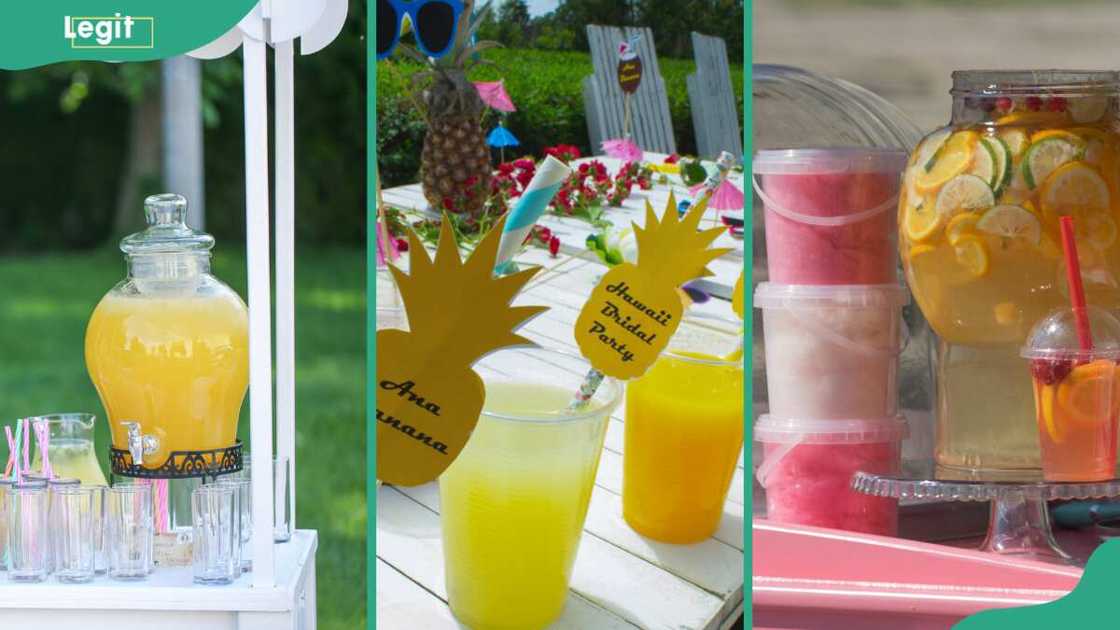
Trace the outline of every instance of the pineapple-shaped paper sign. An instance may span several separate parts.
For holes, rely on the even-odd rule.
[[[744,319],[744,274],[742,271],[734,286],[732,300],[732,309],[740,319]]]
[[[531,268],[501,277],[492,276],[504,218],[489,231],[466,261],[461,261],[448,217],[444,217],[434,260],[430,259],[418,237],[409,230],[409,274],[391,266],[409,321],[409,331],[385,330],[377,332],[376,404],[377,478],[386,483],[410,487],[435,480],[459,454],[477,423],[484,401],[484,382],[471,366],[479,359],[496,349],[533,344],[514,332],[529,319],[547,309],[539,306],[510,306],[515,296],[540,268]]]
[[[696,204],[681,218],[678,213],[675,197],[671,195],[659,221],[647,200],[645,228],[634,226],[638,249],[637,264],[623,263],[609,270],[594,290],[576,322],[575,337],[581,352],[599,372],[623,380],[641,376],[656,359],[678,327],[684,308],[677,289],[687,281],[713,274],[707,268],[708,263],[731,250],[708,247],[726,227],[697,230],[706,206],[706,200]]]

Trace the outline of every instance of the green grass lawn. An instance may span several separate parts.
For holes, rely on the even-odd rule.
[[[364,398],[365,334],[365,255],[361,250],[319,249],[299,251],[296,267],[297,289],[297,527],[319,530],[318,573],[318,619],[322,630],[349,630],[365,627],[365,531],[366,527]],[[87,320],[100,297],[125,276],[124,262],[114,246],[105,246],[98,252],[0,258],[0,424],[11,424],[16,418],[58,411],[89,411],[99,415],[97,446],[106,472],[108,432],[102,408],[85,370],[83,342]],[[214,273],[246,296],[246,272],[243,252],[220,246],[214,262]],[[241,437],[248,442],[249,422],[247,406],[239,422]],[[6,462],[7,443],[0,439],[0,450]]]

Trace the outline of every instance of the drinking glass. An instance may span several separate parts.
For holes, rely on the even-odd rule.
[[[544,628],[562,613],[590,499],[608,420],[621,398],[621,386],[607,377],[586,407],[573,411],[568,406],[590,366],[583,358],[542,349],[503,350],[487,356],[476,365],[486,387],[486,402],[470,441],[439,479],[446,585],[450,606],[457,619],[471,627]]]
[[[94,544],[94,570],[96,575],[102,575],[106,573],[108,568],[107,545],[107,496],[108,486],[102,485],[87,486],[92,494],[92,533]]]
[[[291,538],[290,497],[289,489],[291,468],[287,457],[278,456],[273,459],[273,475],[274,517],[273,540],[277,543],[289,542]],[[243,460],[243,467],[239,477],[251,481],[252,475],[250,460],[250,455],[246,453]]]
[[[658,541],[679,544],[697,543],[710,537],[718,527],[744,438],[743,419],[744,404],[743,385],[742,323],[703,316],[686,317],[662,354],[644,375],[628,384],[625,410],[622,502],[624,520],[638,533]]]
[[[14,482],[10,479],[0,479],[0,572],[7,571],[8,527],[8,497],[9,491]]]
[[[227,484],[212,484],[199,487],[192,493],[193,541],[192,559],[195,583],[211,585],[230,584],[241,574],[240,550],[241,546],[239,494],[237,487]]]
[[[48,493],[46,484],[41,482],[25,482],[11,485],[7,493],[8,558],[9,580],[16,582],[41,582],[49,575],[48,562],[50,549],[47,523]]]
[[[107,490],[108,550],[109,559],[108,568],[109,576],[114,579],[132,581],[145,579],[152,571],[153,527],[152,494],[150,484],[131,483],[115,485]]]
[[[94,489],[68,485],[61,485],[50,488],[50,517],[54,555],[54,574],[61,583],[82,583],[91,581],[95,573],[95,541],[93,533],[94,498]]]
[[[215,485],[231,487],[239,496],[239,522],[241,569],[245,572],[250,571],[252,567],[251,545],[252,535],[252,518],[251,483],[249,479],[242,477],[232,477],[218,480]]]
[[[57,564],[58,548],[55,536],[56,530],[52,513],[54,509],[54,502],[53,497],[56,489],[68,487],[80,487],[81,482],[78,478],[58,477],[47,479],[48,501],[47,513],[50,541],[50,548],[48,558],[48,571],[53,573]]]

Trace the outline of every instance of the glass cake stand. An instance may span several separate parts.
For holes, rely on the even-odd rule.
[[[852,487],[859,492],[880,497],[923,499],[945,501],[991,501],[990,516],[987,534],[979,550],[1061,564],[1073,564],[1071,556],[1061,549],[1054,538],[1047,509],[1047,501],[1062,500],[1111,498],[1120,496],[1120,479],[1087,483],[1049,482],[1043,480],[1040,472],[1025,471],[1018,479],[984,480],[953,478],[935,468],[933,462],[909,462],[900,474],[888,474],[857,472],[853,478]]]

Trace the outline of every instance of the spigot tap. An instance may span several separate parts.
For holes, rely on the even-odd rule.
[[[120,423],[126,428],[128,434],[127,447],[131,457],[133,465],[143,465],[144,456],[153,454],[158,450],[159,444],[158,440],[155,436],[142,434],[140,423],[132,421],[124,421]]]

